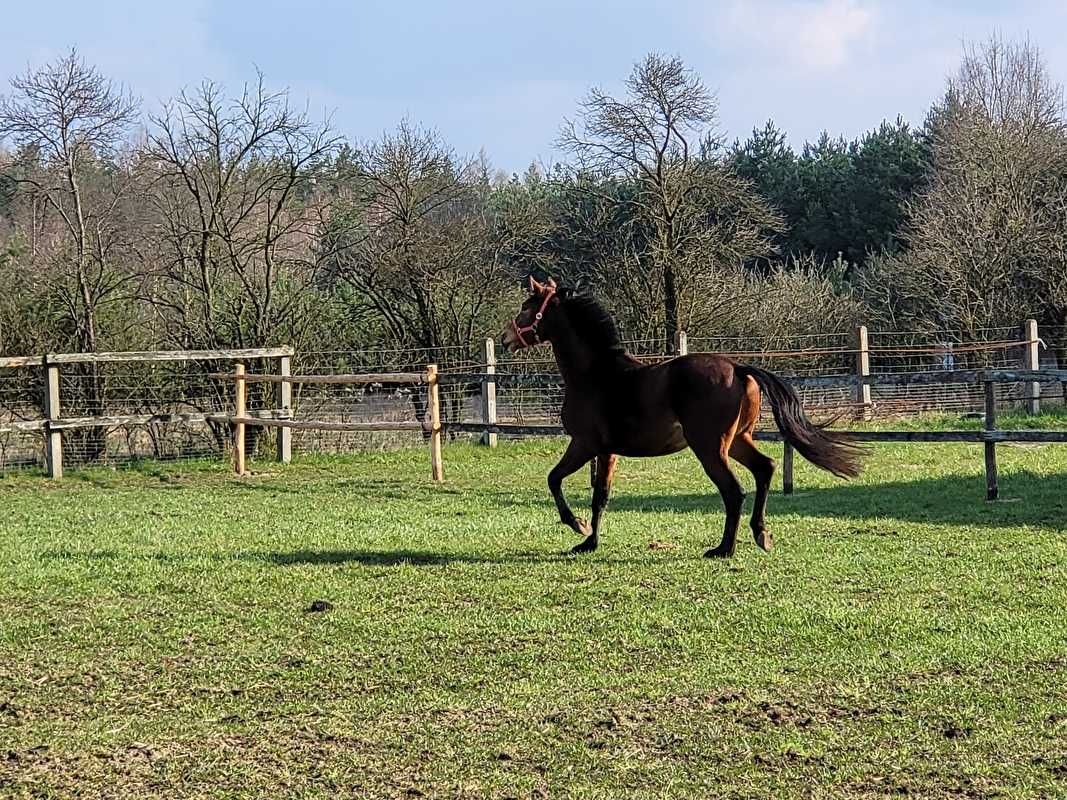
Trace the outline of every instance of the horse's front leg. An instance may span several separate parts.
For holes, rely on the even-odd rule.
[[[595,461],[595,467],[593,471],[593,491],[592,502],[591,531],[584,541],[572,549],[571,553],[579,553],[590,552],[596,549],[598,545],[598,534],[602,516],[607,504],[618,460],[616,455],[609,454],[598,456]]]
[[[548,485],[556,504],[560,517],[560,521],[582,536],[587,536],[590,531],[589,527],[575,516],[567,503],[562,490],[562,483],[565,478],[578,470],[594,456],[587,447],[572,439],[566,451],[559,462],[550,472],[548,476]]]

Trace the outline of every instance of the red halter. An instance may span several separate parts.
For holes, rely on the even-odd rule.
[[[534,317],[534,321],[529,325],[520,327],[514,318],[511,323],[513,331],[523,347],[529,347],[535,344],[539,344],[541,340],[538,333],[538,326],[549,303],[556,294],[556,289],[550,285],[546,290],[543,301],[538,311]],[[532,343],[527,341],[524,335],[526,333],[532,333],[534,337]]]

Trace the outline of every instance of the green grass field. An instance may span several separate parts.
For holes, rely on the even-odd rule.
[[[434,797],[505,798],[1066,797],[1067,781],[1067,447],[1000,447],[1002,503],[984,503],[981,448],[973,445],[876,445],[863,479],[845,484],[798,461],[796,495],[769,500],[777,550],[766,556],[745,536],[733,561],[709,562],[699,556],[720,537],[721,502],[690,454],[655,460],[624,459],[599,552],[579,559],[558,555],[578,540],[557,522],[544,477],[563,445],[543,440],[488,449],[446,446],[447,485],[431,486],[424,449],[256,466],[259,474],[236,480],[219,464],[148,466],[120,472],[85,471],[55,485],[32,475],[0,479],[0,794],[19,797]],[[587,472],[567,482],[572,503],[588,505]]]

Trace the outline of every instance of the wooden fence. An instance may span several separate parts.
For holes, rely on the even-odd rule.
[[[859,430],[842,431],[858,442],[961,442],[980,443],[984,445],[987,499],[994,500],[999,496],[996,443],[1067,443],[1067,430],[997,430],[996,425],[996,404],[995,385],[999,383],[1026,383],[1032,388],[1046,382],[1067,383],[1067,370],[964,370],[905,374],[894,374],[789,378],[788,382],[797,387],[821,387],[838,386],[853,387],[859,392],[872,386],[949,383],[982,385],[985,398],[984,429],[977,431],[872,431]],[[451,424],[447,428],[458,431],[519,435],[564,435],[563,426],[547,425],[514,425],[484,422]],[[482,381],[488,386],[513,381],[525,384],[535,383],[551,376],[558,383],[558,376],[514,375],[468,373],[448,375],[449,380],[469,382]],[[789,495],[794,489],[793,465],[794,459],[793,448],[786,442],[782,466],[783,492]],[[783,441],[779,431],[756,431],[756,439],[767,441]],[[1038,400],[1031,395],[1026,402],[1030,413],[1039,413]]]
[[[209,423],[230,427],[234,468],[240,475],[246,472],[244,436],[248,427],[276,429],[276,458],[283,463],[292,459],[292,430],[345,431],[421,431],[429,443],[432,479],[443,480],[442,444],[445,432],[479,434],[482,444],[495,447],[498,436],[551,436],[565,433],[560,425],[501,423],[497,416],[497,387],[557,388],[562,380],[557,373],[518,374],[499,371],[492,340],[486,341],[484,364],[475,372],[444,372],[432,363],[423,371],[362,374],[291,375],[293,349],[289,347],[190,351],[54,354],[38,357],[0,358],[0,368],[40,368],[43,388],[43,418],[0,423],[0,432],[41,432],[44,438],[46,470],[52,479],[63,475],[63,432],[83,428],[104,428],[171,423],[185,425]],[[948,384],[969,384],[985,387],[985,430],[975,431],[847,431],[855,440],[869,442],[915,441],[983,443],[985,451],[987,496],[997,497],[996,443],[1001,442],[1067,442],[1067,431],[1004,431],[996,429],[996,383],[1023,384],[1026,411],[1039,413],[1042,383],[1057,382],[1067,387],[1067,369],[1039,369],[1037,326],[1032,320],[1023,325],[1023,340],[981,344],[974,347],[1021,348],[1023,369],[954,370],[872,374],[865,327],[857,331],[853,374],[787,378],[796,388],[848,388],[862,420],[870,417],[872,386],[906,386]],[[161,414],[131,414],[65,417],[61,413],[60,374],[65,365],[169,361],[212,361],[233,363],[233,371],[207,373],[206,377],[234,383],[232,410]],[[341,422],[292,418],[292,386],[296,384],[371,385],[419,385],[426,392],[426,420]],[[443,422],[440,388],[479,386],[480,422]],[[275,408],[252,411],[247,409],[247,388],[250,383],[273,384]],[[792,492],[794,453],[786,443],[782,468],[784,492]],[[246,362],[265,359],[276,362],[272,374],[246,372]],[[675,344],[675,355],[688,353],[687,336],[682,332]],[[756,438],[780,441],[777,431],[760,431]]]
[[[301,375],[246,375],[240,367],[233,373],[216,373],[212,377],[235,381],[235,414],[224,418],[234,426],[235,469],[238,475],[245,473],[243,439],[245,426],[354,431],[420,430],[428,434],[432,480],[443,481],[442,434],[447,431],[481,434],[482,443],[496,445],[494,435],[555,436],[566,434],[561,425],[504,424],[496,420],[495,393],[499,385],[518,385],[540,387],[559,385],[560,377],[555,374],[508,374],[495,371],[442,373],[431,363],[424,373],[399,373],[321,376]],[[857,442],[960,442],[983,443],[988,500],[998,498],[997,443],[1067,443],[1067,430],[997,430],[995,385],[999,383],[1023,383],[1035,388],[1039,399],[1041,382],[1067,382],[1067,370],[1031,370],[967,370],[871,375],[803,377],[788,379],[796,387],[854,387],[860,396],[872,386],[949,383],[983,385],[985,399],[984,430],[974,431],[841,431]],[[425,384],[428,388],[429,422],[369,422],[341,423],[297,420],[280,417],[252,417],[244,414],[244,384],[255,381],[290,385],[294,383],[367,384]],[[442,423],[439,388],[448,384],[481,384],[483,421]],[[782,467],[783,491],[788,494],[794,490],[794,449],[786,442]],[[782,441],[778,431],[758,431],[755,438],[767,441]],[[1028,398],[1027,407],[1031,413],[1038,413],[1038,399]]]
[[[245,361],[256,359],[276,360],[279,378],[290,374],[293,347],[266,348],[183,351],[109,352],[74,354],[53,354],[37,357],[14,357],[0,358],[0,368],[41,368],[44,373],[43,418],[0,423],[0,433],[42,431],[45,441],[45,465],[48,476],[56,480],[63,476],[63,431],[87,428],[110,428],[126,426],[174,423],[186,425],[209,422],[225,424],[232,415],[194,412],[171,414],[126,414],[110,416],[100,415],[76,417],[63,417],[60,384],[61,369],[68,364],[147,363],[190,361],[222,361],[235,363],[238,370],[243,370]],[[291,404],[290,384],[281,381],[277,395],[278,410],[257,412],[256,418],[288,415]],[[291,433],[286,429],[279,429],[277,447],[279,460],[288,462],[291,457]]]
[[[243,444],[246,426],[275,427],[281,430],[374,431],[422,431],[428,433],[432,480],[443,481],[442,438],[444,427],[441,420],[440,387],[442,380],[437,365],[431,364],[421,373],[374,373],[339,375],[248,375],[239,364],[233,373],[214,373],[210,377],[222,380],[232,380],[235,384],[234,414],[218,417],[233,426],[235,473],[241,476],[246,473],[245,451]],[[245,412],[246,383],[271,383],[291,388],[293,384],[367,385],[375,384],[388,385],[423,384],[427,386],[429,420],[428,424],[418,421],[335,422],[290,419],[284,413],[276,417],[250,416]],[[278,411],[289,411],[285,408]]]

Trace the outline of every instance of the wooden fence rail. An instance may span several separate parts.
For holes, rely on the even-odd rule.
[[[144,363],[161,362],[193,361],[268,359],[295,355],[293,347],[283,347],[181,351],[134,351],[61,354],[48,354],[43,358],[47,363],[55,365],[66,364],[140,362]]]
[[[414,421],[335,422],[308,420],[297,420],[280,417],[263,416],[252,413],[243,416],[219,414],[205,416],[206,420],[234,425],[268,427],[302,430],[314,430],[344,432],[362,432],[431,431],[431,427],[420,422]]]
[[[389,385],[415,384],[428,383],[427,373],[368,373],[333,375],[298,375],[246,374],[239,379],[235,373],[209,373],[206,377],[222,380],[238,380],[248,383],[299,384],[344,385],[370,385],[374,384]]]
[[[134,425],[174,424],[187,425],[209,422],[228,423],[229,415],[193,412],[146,414],[131,414],[125,415],[60,418],[48,420],[33,420],[4,423],[0,424],[0,433],[41,431],[47,429],[53,431],[61,431],[91,428],[113,428]],[[286,420],[291,412],[287,409],[268,409],[247,412],[249,416],[259,420]]]
[[[7,368],[17,368],[34,366],[39,367],[43,365],[44,361],[44,356],[37,356],[33,357],[0,357],[0,369]]]

